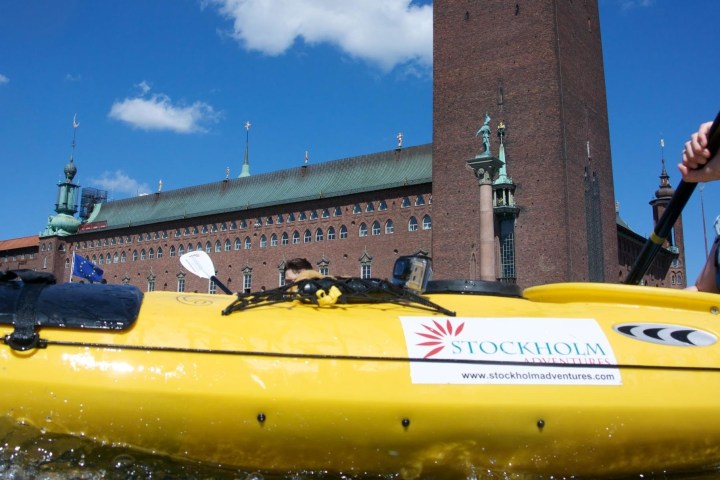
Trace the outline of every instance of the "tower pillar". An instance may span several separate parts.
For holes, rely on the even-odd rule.
[[[480,224],[480,243],[479,247],[480,257],[480,265],[479,274],[481,280],[493,281],[497,279],[496,271],[495,244],[493,197],[493,183],[497,178],[502,163],[498,158],[488,155],[480,155],[466,162],[467,166],[472,170],[476,177],[480,188],[479,220]]]

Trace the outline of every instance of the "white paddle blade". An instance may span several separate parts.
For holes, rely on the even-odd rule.
[[[203,278],[209,279],[216,274],[212,260],[206,252],[201,250],[197,250],[183,254],[180,258],[180,261],[183,267],[187,269],[191,273]]]

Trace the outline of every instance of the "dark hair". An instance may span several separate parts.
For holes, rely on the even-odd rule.
[[[304,258],[295,258],[287,261],[285,266],[285,270],[292,270],[296,272],[307,270],[313,270],[312,264],[308,260]]]

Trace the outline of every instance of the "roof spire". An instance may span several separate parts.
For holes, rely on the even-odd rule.
[[[250,176],[249,159],[249,131],[252,124],[247,120],[245,125],[246,131],[246,145],[245,149],[244,160],[239,178],[246,177]]]
[[[69,162],[64,169],[65,176],[68,183],[72,182],[77,172],[77,168],[74,164],[74,152],[76,144],[76,131],[79,126],[79,122],[77,120],[77,115],[75,114],[73,118],[73,137],[71,145],[71,152]]]
[[[661,171],[659,188],[656,192],[656,198],[661,198],[670,197],[674,194],[674,190],[671,185],[669,181],[670,178],[667,172],[666,167],[664,156],[664,139],[661,135],[660,141],[662,170]]]

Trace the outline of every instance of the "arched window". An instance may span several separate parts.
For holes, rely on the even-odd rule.
[[[295,244],[299,244],[300,242],[300,235],[298,231],[294,231],[292,237],[292,243]]]
[[[330,216],[329,210],[326,208],[324,208],[321,213],[321,217],[324,218],[329,218]]]
[[[328,228],[327,233],[327,239],[330,240],[334,240],[335,238],[335,230],[332,226]]]
[[[232,247],[232,244],[229,239],[226,239],[224,243],[224,250],[227,251],[231,251]]]
[[[170,255],[171,257],[175,257],[176,255],[176,249],[174,245],[171,245],[170,250]]]
[[[380,235],[381,231],[380,223],[378,221],[374,221],[376,222],[373,222],[371,232],[373,236]]]
[[[359,214],[363,211],[362,210],[359,204],[356,203],[353,207],[353,214]]]
[[[311,220],[315,220],[318,219],[318,215],[316,210],[312,210],[310,214],[310,218]]]
[[[110,264],[111,262],[111,256],[108,252],[108,254],[106,254],[106,264]]]
[[[408,231],[417,231],[418,227],[418,223],[415,217],[413,216],[409,218],[408,225]]]
[[[287,233],[285,231],[282,235],[281,240],[281,244],[284,245],[288,245],[289,241],[289,238]]]
[[[304,236],[303,239],[304,243],[310,243],[312,240],[312,235],[309,229],[304,232]]]
[[[154,259],[155,257],[155,252],[153,248],[150,248],[148,256],[149,259]]]
[[[416,206],[420,206],[425,205],[425,201],[423,196],[422,195],[418,195],[416,198],[415,203]]]
[[[388,209],[387,204],[385,200],[381,200],[379,204],[378,210],[381,211],[385,211]]]
[[[241,241],[237,236],[234,242],[234,250],[240,250],[241,248]]]
[[[410,207],[411,203],[408,197],[405,197],[402,199],[401,208],[406,208]]]
[[[267,246],[267,239],[266,235],[262,234],[260,238],[260,248],[266,248]]]
[[[360,237],[366,237],[368,234],[368,230],[367,226],[364,222],[360,224],[358,231],[358,233]]]
[[[142,261],[146,260],[147,256],[145,249],[142,249],[140,253],[140,260]]]
[[[322,241],[323,239],[323,230],[319,228],[316,230],[315,237],[315,241],[318,242]]]
[[[222,250],[222,245],[220,241],[221,240],[216,240],[215,245],[215,252],[221,252]]]
[[[212,252],[212,243],[211,245],[210,241],[207,241],[205,245],[205,250],[208,254]],[[200,244],[198,244],[197,249],[198,250],[202,250],[202,248]]]
[[[423,230],[428,230],[432,229],[432,223],[431,218],[429,215],[425,215],[423,218]]]
[[[385,234],[393,234],[394,232],[394,224],[392,220],[390,219],[388,219],[385,224]]]
[[[346,239],[348,234],[348,231],[346,226],[342,224],[339,230],[339,238],[342,239]]]
[[[188,244],[187,249],[188,252],[192,252],[194,249],[194,248],[192,244]]]
[[[274,234],[274,232],[271,236],[270,243],[271,247],[276,247],[278,244],[278,239],[277,234]]]
[[[133,250],[132,257],[132,261],[134,262],[138,260],[138,254],[137,250]]]
[[[185,250],[182,244],[178,247],[178,256],[182,256],[185,252]],[[135,251],[134,254],[132,255],[135,255]]]
[[[98,264],[102,265],[104,263],[104,259],[103,255],[100,255],[99,259]]]
[[[302,211],[299,213],[298,220],[299,221],[303,221],[307,220],[306,212]]]
[[[368,202],[366,205],[366,207],[365,211],[368,212],[374,212],[375,210],[374,204],[372,202]]]
[[[123,251],[120,256],[120,262],[122,263],[126,263],[126,252]]]
[[[248,236],[247,236],[244,241],[244,249],[251,249],[252,244],[251,242],[251,238]]]
[[[158,247],[156,254],[156,258],[161,259],[163,255],[163,252],[162,247]]]

